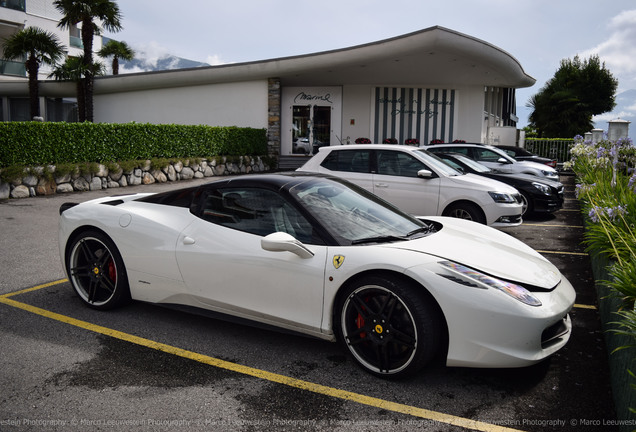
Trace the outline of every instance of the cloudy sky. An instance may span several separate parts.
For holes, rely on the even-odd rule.
[[[529,0],[523,1],[495,0],[193,0],[178,2],[163,0],[117,0],[123,16],[124,31],[106,36],[125,41],[135,49],[157,58],[166,53],[214,65],[306,54],[358,45],[397,36],[438,25],[481,39],[507,51],[521,63],[527,73],[536,79],[534,87],[517,90],[518,105],[523,105],[554,75],[562,59],[598,54],[606,66],[619,81],[619,92],[636,88],[636,2],[632,0]],[[627,113],[612,113],[611,118],[628,117]],[[632,103],[630,116],[636,114],[636,100]]]

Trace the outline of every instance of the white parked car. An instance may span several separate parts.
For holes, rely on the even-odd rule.
[[[448,366],[487,367],[521,367],[539,362],[566,345],[573,328],[568,314],[575,300],[574,288],[551,263],[534,250],[509,235],[486,226],[454,218],[432,217],[425,220],[415,219],[369,193],[341,179],[298,173],[234,177],[199,186],[155,194],[144,193],[101,198],[79,204],[66,203],[60,207],[59,246],[64,268],[77,295],[88,307],[105,310],[132,300],[194,306],[299,332],[330,341],[340,341],[343,347],[364,370],[379,376],[397,376],[415,373],[434,358],[445,358]]]
[[[503,150],[490,145],[467,143],[452,143],[448,144],[437,144],[424,147],[431,152],[436,153],[458,153],[463,154],[477,161],[498,173],[517,174],[527,174],[558,181],[559,178],[558,173],[555,169],[545,164],[529,161],[518,161],[509,155]]]
[[[421,148],[403,145],[365,144],[361,145],[334,146],[324,147],[297,171],[329,174],[344,178],[358,185],[391,203],[406,212],[416,216],[440,215],[467,219],[492,226],[515,226],[521,224],[523,207],[521,196],[516,189],[503,183],[472,174],[465,174],[456,170],[438,157]]]

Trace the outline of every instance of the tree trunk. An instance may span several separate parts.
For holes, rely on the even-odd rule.
[[[32,120],[36,117],[40,116],[39,86],[38,79],[39,64],[32,54],[27,61],[26,66],[28,73],[29,87],[30,109],[30,119]]]
[[[119,71],[119,61],[117,56],[115,56],[113,57],[112,66],[112,71],[113,75],[118,75]]]

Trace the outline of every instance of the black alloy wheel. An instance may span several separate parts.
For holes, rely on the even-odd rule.
[[[417,293],[413,284],[370,275],[348,289],[340,304],[335,322],[338,337],[359,365],[365,370],[375,375],[385,377],[399,377],[411,375],[426,365],[438,351],[441,345],[441,328],[439,315],[429,299]]]
[[[130,292],[126,273],[121,255],[111,240],[105,235],[96,231],[88,231],[75,236],[70,243],[68,250],[66,262],[69,279],[76,292],[84,303],[93,308],[104,310],[119,306],[130,300]]]

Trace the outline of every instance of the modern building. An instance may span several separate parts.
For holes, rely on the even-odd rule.
[[[535,81],[509,53],[489,43],[453,30],[437,26],[394,38],[338,50],[261,61],[188,69],[98,77],[95,81],[94,113],[96,122],[138,122],[250,127],[267,129],[271,154],[279,154],[282,160],[299,162],[318,146],[347,144],[363,137],[373,142],[418,142],[423,145],[435,140],[450,141],[457,139],[475,142],[515,141],[516,136],[515,89],[534,85]],[[40,91],[43,97],[53,99],[74,97],[75,84],[48,81],[41,84]],[[29,93],[25,81],[0,81],[1,100],[24,97]],[[14,120],[3,111],[4,120]]]
[[[81,39],[81,26],[73,26],[69,29],[60,29],[58,24],[62,16],[54,6],[52,0],[0,0],[0,84],[7,82],[18,83],[19,86],[26,85],[27,75],[24,61],[10,61],[1,58],[4,47],[4,40],[19,31],[28,27],[37,27],[54,34],[65,47],[66,56],[80,56],[83,52],[83,47]],[[28,93],[21,92],[10,94],[0,91],[0,121],[29,121],[29,104]],[[50,121],[68,121],[73,118],[74,95],[72,94],[64,98],[41,97],[41,112],[46,114],[46,119]],[[53,69],[44,64],[40,69],[38,74],[40,80],[47,80]],[[96,37],[93,49],[97,52],[101,47],[101,37]]]

